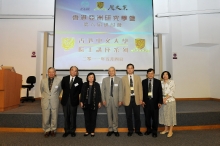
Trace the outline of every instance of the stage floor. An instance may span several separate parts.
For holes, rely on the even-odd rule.
[[[193,100],[191,101],[176,101],[176,107],[177,113],[190,113],[207,112],[220,112],[220,101],[208,100]],[[32,101],[21,103],[20,102],[20,106],[17,108],[6,111],[0,112],[0,114],[20,114],[37,113],[41,114],[41,105],[40,100],[36,100],[35,102],[30,102]],[[102,106],[98,111],[99,114],[106,114],[106,110],[104,106]],[[124,105],[119,108],[119,114],[121,114],[125,113],[124,109]],[[83,112],[81,108],[79,106],[78,108],[78,114],[82,114]],[[63,113],[62,109],[62,105],[60,105],[59,108],[59,114],[61,114]],[[143,111],[141,107],[141,109],[141,114]]]
[[[190,101],[177,101],[177,126],[191,126],[220,125],[220,101],[210,100],[201,100],[195,101],[194,99]],[[17,108],[6,111],[0,113],[0,127],[27,128],[42,128],[42,119],[41,104],[39,99],[34,102],[27,102],[21,103],[19,107]],[[98,110],[97,123],[97,128],[107,128],[108,126],[106,109],[107,108],[103,107]],[[119,109],[119,127],[123,128],[128,126],[127,125],[125,111],[122,105]],[[82,109],[78,106],[77,123],[77,128],[81,128],[85,127],[84,122],[84,117]],[[63,127],[64,123],[64,118],[63,114],[62,107],[60,104],[59,109],[58,124],[58,128]],[[141,127],[145,127],[145,120],[143,110],[141,106]]]

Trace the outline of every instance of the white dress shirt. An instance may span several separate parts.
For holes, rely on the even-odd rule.
[[[110,77],[110,87],[111,85],[111,80],[113,77],[113,84],[114,82],[114,76],[112,77],[108,76]]]
[[[70,83],[72,79],[73,78],[73,83],[75,79],[75,76],[73,77],[70,75]]]

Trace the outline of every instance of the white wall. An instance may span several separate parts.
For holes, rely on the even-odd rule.
[[[168,34],[163,34],[163,44],[164,60],[163,64],[164,70],[169,70],[172,74],[177,86],[176,91],[176,98],[191,98],[212,97],[219,98],[219,79],[217,76],[220,70],[217,57],[220,55],[219,46],[215,46],[215,44],[219,45],[220,41],[220,32],[219,28],[220,24],[220,14],[202,14],[200,15],[179,16],[173,17],[166,17],[169,21],[169,30]],[[165,0],[168,4],[168,11],[166,6],[161,5],[157,5],[160,10],[155,13],[165,13],[172,12],[174,13],[188,11],[214,9],[220,9],[220,0],[213,0],[209,1],[205,0]],[[170,59],[174,52],[178,54],[178,59],[174,60]],[[157,25],[162,28],[167,25],[166,21],[165,24],[161,23]],[[204,45],[195,45],[198,43],[207,43]],[[153,0],[158,3],[162,0]],[[157,18],[162,20],[163,18]]]
[[[36,62],[41,60],[39,51],[42,43],[42,35],[39,35],[45,31],[53,31],[53,19],[0,19],[0,64],[11,66],[15,67],[17,73],[22,74],[22,78],[23,80],[22,84],[26,84],[26,78],[31,75],[37,76],[39,79],[41,72],[38,71],[42,69],[42,64]],[[15,16],[18,15],[53,15],[54,4],[54,0],[37,0],[39,1],[33,0],[1,0],[0,11],[0,16],[10,14]],[[38,90],[39,84],[37,83],[35,87],[30,91],[30,95],[36,95],[35,90]],[[31,58],[32,50],[37,52],[37,58]],[[21,92],[21,96],[26,96],[26,90],[22,88]]]
[[[171,72],[176,84],[176,98],[184,98],[211,97],[220,98],[218,88],[220,85],[219,78],[220,66],[217,58],[220,54],[219,48],[220,38],[220,14],[203,14],[199,15],[181,16],[175,17],[155,18],[154,23],[154,30],[155,34],[162,34],[163,60],[163,69]],[[38,82],[31,93],[37,97],[40,96],[38,86],[39,88],[39,80],[41,79],[42,67],[42,57],[43,31],[53,31],[53,19],[0,19],[0,64],[15,66],[17,72],[23,75],[23,85],[28,75],[36,75],[38,78]],[[54,0],[15,0],[0,0],[0,18],[2,14],[23,15],[34,15],[38,16],[43,15],[53,15],[54,4]],[[208,1],[206,0],[154,0],[154,14],[172,12],[212,9],[220,9],[220,0],[214,0]],[[97,72],[97,79],[99,83],[107,74],[107,71],[105,72]],[[37,58],[31,58],[31,51],[37,51]],[[178,59],[173,61],[172,56],[174,52],[178,54]],[[59,78],[69,73],[67,72],[59,72]],[[80,72],[84,80],[88,72]],[[194,45],[198,43],[207,43],[209,46]],[[145,78],[145,72],[139,73],[142,78]],[[119,77],[120,76],[124,75],[124,72],[118,72]],[[25,90],[22,90],[22,96],[26,94]],[[158,64],[156,60],[156,68]]]
[[[54,13],[54,0],[0,0],[1,5],[0,6],[0,13],[3,14],[8,14],[15,15],[13,14],[20,15],[53,15]]]
[[[219,77],[220,69],[220,65],[219,61],[220,51],[220,14],[218,13],[216,14],[208,14],[200,15],[198,16],[199,28],[199,41],[201,42],[208,43],[213,45],[213,47],[209,47],[209,68],[206,70],[209,70],[209,75],[208,77],[210,81],[210,87],[211,97],[216,98],[220,98],[220,89],[219,91],[220,83],[220,75]],[[198,3],[198,8],[199,10],[214,9],[220,9],[220,1],[218,0],[212,0],[211,3],[209,3],[207,4],[206,0],[199,0]]]
[[[43,19],[17,19],[19,20],[11,19],[0,19],[0,33],[1,31],[0,40],[0,46],[1,50],[0,57],[0,64],[2,64],[8,66],[14,66],[16,70],[17,73],[22,74],[23,84],[27,83],[26,82],[26,78],[31,75],[36,76],[36,70],[42,67],[40,66],[39,65],[36,69],[36,64],[37,64],[36,60],[39,56],[39,54],[35,54],[38,56],[36,58],[32,58],[31,55],[32,55],[32,51],[36,51],[37,53],[38,32],[48,31],[48,30],[52,31],[53,29],[53,20]],[[26,94],[26,92],[24,88],[22,91],[22,96]],[[30,94],[35,94],[32,89]],[[39,87],[35,87],[33,88],[37,88]]]
[[[165,33],[169,33],[169,18],[160,18],[154,17],[154,33],[157,34]],[[154,0],[153,2],[154,16],[159,13],[164,13],[168,12],[168,0]]]

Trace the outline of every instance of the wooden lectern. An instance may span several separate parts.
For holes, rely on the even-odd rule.
[[[20,95],[22,83],[22,75],[16,73],[9,70],[0,70],[0,111],[3,111],[18,107],[20,103]]]

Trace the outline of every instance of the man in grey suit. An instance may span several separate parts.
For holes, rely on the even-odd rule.
[[[115,76],[116,74],[115,68],[114,67],[110,67],[108,71],[109,75],[109,77],[104,78],[102,82],[102,90],[101,88],[102,93],[102,97],[103,105],[106,106],[107,110],[108,123],[108,127],[109,133],[108,131],[107,136],[110,136],[114,133],[117,137],[119,136],[118,129],[118,109],[119,107],[122,103],[122,83],[121,78]]]
[[[44,132],[44,137],[47,138],[50,134],[53,138],[54,137],[56,136],[57,122],[58,116],[59,98],[60,93],[62,89],[61,88],[61,81],[60,79],[56,77],[56,72],[55,68],[51,67],[48,70],[48,78],[45,78],[41,80],[40,90],[42,95],[41,99],[42,115],[42,126],[45,133]]]

